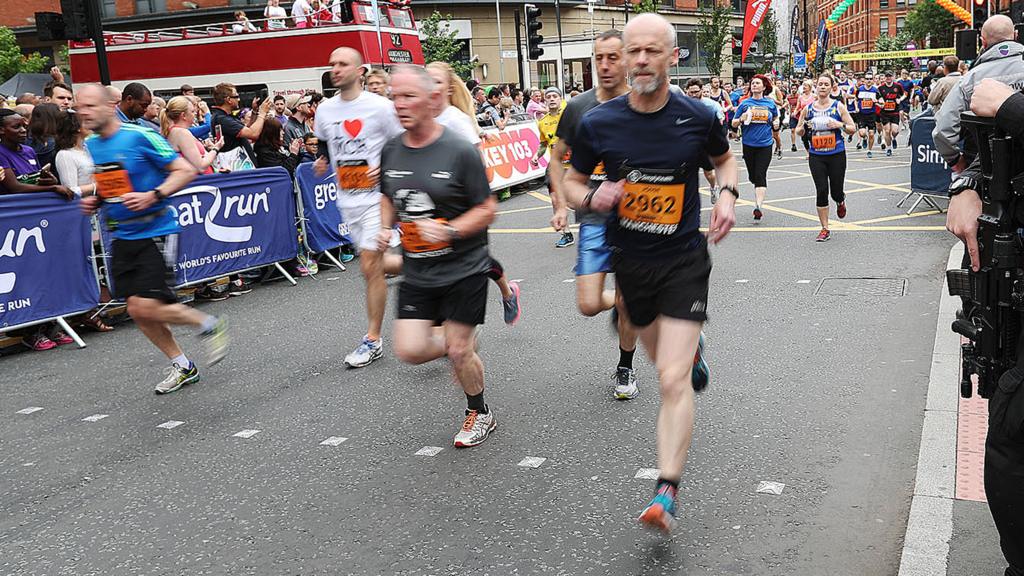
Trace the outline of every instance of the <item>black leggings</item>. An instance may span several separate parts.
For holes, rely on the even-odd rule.
[[[845,201],[844,184],[847,162],[845,151],[829,155],[809,154],[809,161],[810,172],[815,185],[817,198],[816,207],[827,207],[830,193],[833,200],[838,204]]]
[[[742,148],[744,161],[748,172],[749,181],[756,187],[767,187],[767,171],[772,159],[772,145],[760,147],[749,146],[744,144]]]

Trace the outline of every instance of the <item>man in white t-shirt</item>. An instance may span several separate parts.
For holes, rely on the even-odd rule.
[[[296,28],[304,28],[308,26],[310,21],[310,17],[312,13],[312,8],[308,0],[295,0],[292,6],[291,15],[294,21]]]
[[[381,223],[381,196],[379,187],[381,150],[387,141],[403,132],[392,103],[386,98],[362,90],[360,79],[363,73],[361,54],[352,48],[342,47],[333,51],[330,57],[331,79],[337,92],[334,97],[321,101],[314,118],[314,133],[326,147],[329,156],[318,159],[313,169],[322,176],[329,167],[335,170],[339,189],[337,204],[355,246],[360,252],[360,267],[366,283],[368,330],[360,345],[344,359],[349,368],[364,367],[383,355],[381,330],[387,295],[384,258],[401,259],[397,254],[386,255],[378,249],[377,238]],[[389,265],[400,266],[397,262]]]

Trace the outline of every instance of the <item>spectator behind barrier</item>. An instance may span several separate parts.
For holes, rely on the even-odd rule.
[[[210,144],[209,149],[193,135],[190,129],[194,125],[197,109],[191,99],[183,96],[178,96],[171,99],[161,114],[160,121],[160,132],[168,141],[174,150],[201,174],[209,174],[213,172],[212,166],[220,149],[224,144],[223,138]]]
[[[250,21],[244,11],[236,10],[234,14],[235,21],[232,25],[232,32],[235,34],[249,33],[258,31],[257,27]]]
[[[28,124],[28,135],[26,143],[34,150],[39,167],[52,166],[56,153],[54,140],[61,117],[66,114],[55,103],[44,103],[34,108],[31,120]]]
[[[151,127],[141,120],[152,101],[152,95],[149,89],[143,84],[136,82],[132,82],[125,86],[122,92],[120,101],[116,109],[116,113],[120,121],[147,127]]]
[[[212,111],[212,123],[215,135],[219,127],[224,141],[224,145],[214,166],[215,170],[242,170],[255,168],[255,155],[250,142],[259,138],[272,102],[269,98],[261,103],[255,120],[248,126],[232,115],[239,107],[239,93],[232,83],[221,83],[214,87],[214,98],[215,106]]]
[[[44,88],[44,94],[43,103],[53,103],[59,106],[63,112],[72,106],[73,98],[73,94],[69,86],[61,82],[49,82]]]
[[[960,61],[955,55],[948,55],[943,60],[943,67],[945,74],[943,77],[933,80],[930,93],[928,97],[928,103],[938,111],[951,90],[960,82],[962,75],[959,69]]]
[[[282,125],[274,118],[268,118],[258,140],[255,145],[256,161],[257,167],[264,168],[281,166],[285,168],[293,178],[295,170],[299,162],[299,152],[304,144],[301,138],[294,138],[287,149],[283,148],[284,143],[282,133]]]
[[[534,120],[538,119],[547,113],[547,108],[543,98],[543,92],[535,87],[530,89],[530,101],[527,103],[526,110],[527,115]]]
[[[96,193],[96,187],[93,175],[94,165],[83,143],[87,132],[82,126],[76,113],[63,113],[58,121],[54,140],[56,151],[54,165],[61,184],[67,187],[78,196],[88,196]]]
[[[307,124],[311,116],[311,110],[310,105],[313,98],[309,95],[304,95],[298,99],[292,110],[292,114],[283,125],[283,138],[285,147],[290,146],[292,141],[297,138],[302,138],[311,132]]]
[[[286,106],[286,100],[284,95],[279,94],[274,96],[273,101],[273,115],[282,125],[285,124],[288,118]]]
[[[375,69],[366,74],[365,78],[367,91],[377,94],[386,98],[389,97],[388,91],[390,82],[388,73],[383,70]]]

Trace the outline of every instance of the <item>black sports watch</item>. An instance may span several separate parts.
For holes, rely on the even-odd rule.
[[[720,187],[720,191],[727,191],[733,194],[737,200],[740,196],[739,191],[733,186],[729,185],[725,185]]]
[[[152,191],[155,195],[158,200],[163,200],[167,198],[167,196],[162,193],[159,189],[160,188],[154,188]]]
[[[970,177],[961,175],[956,177],[950,184],[948,192],[950,197],[952,197],[968,189],[977,191],[979,184],[977,180]]]

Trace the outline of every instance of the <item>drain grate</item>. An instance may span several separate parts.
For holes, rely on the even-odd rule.
[[[896,297],[905,295],[908,282],[906,278],[873,278],[869,277],[859,278],[840,278],[826,278],[822,280],[815,291],[815,295],[850,296],[869,296]]]

